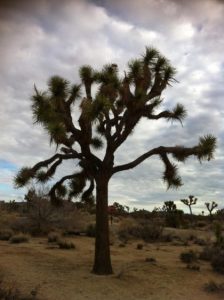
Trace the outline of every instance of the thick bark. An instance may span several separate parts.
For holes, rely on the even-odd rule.
[[[108,213],[108,182],[110,181],[102,177],[97,180],[96,185],[96,229],[95,252],[95,257],[94,264],[92,272],[99,275],[108,275],[113,273],[112,268],[110,254],[109,232]]]

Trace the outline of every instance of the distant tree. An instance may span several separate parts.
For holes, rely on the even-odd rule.
[[[192,210],[192,205],[195,205],[196,204],[198,199],[193,196],[194,195],[189,195],[189,198],[187,199],[181,199],[181,202],[189,207],[190,214],[191,216],[193,215]]]
[[[47,91],[41,92],[34,86],[35,92],[32,98],[32,108],[35,123],[40,123],[49,135],[51,143],[56,143],[58,152],[49,159],[42,161],[31,167],[22,168],[18,173],[15,179],[16,187],[23,187],[33,178],[40,182],[46,182],[53,177],[59,165],[66,160],[71,160],[74,166],[74,172],[63,177],[53,185],[49,193],[54,203],[60,203],[62,199],[74,197],[83,193],[91,197],[95,185],[96,189],[96,229],[95,256],[93,272],[97,274],[112,274],[109,241],[108,206],[108,185],[111,178],[116,173],[134,168],[151,156],[158,156],[164,164],[163,180],[167,183],[168,188],[178,188],[183,184],[177,170],[177,165],[173,163],[171,157],[175,160],[184,162],[190,156],[195,156],[200,160],[212,158],[216,145],[216,139],[211,135],[207,135],[199,139],[199,143],[193,147],[187,148],[183,146],[159,146],[149,150],[135,159],[125,164],[115,165],[115,153],[133,131],[142,118],[152,121],[163,119],[170,121],[178,121],[182,123],[186,116],[186,111],[182,104],[178,104],[171,110],[166,109],[160,112],[157,111],[163,101],[161,97],[162,91],[174,81],[175,70],[170,64],[168,60],[164,57],[154,48],[146,48],[144,55],[139,59],[131,60],[128,66],[128,72],[123,77],[119,77],[117,64],[109,64],[104,66],[101,71],[97,72],[87,65],[80,68],[81,84],[73,85],[63,78],[56,76],[49,79]],[[80,112],[72,112],[73,107],[81,97],[82,85],[84,89],[84,95],[79,106]],[[105,151],[102,160],[95,151],[104,147]],[[93,96],[92,89],[93,84],[97,85],[96,92]],[[84,190],[89,181],[89,187]]]
[[[212,215],[213,210],[218,207],[218,204],[216,202],[212,201],[213,202],[208,203],[210,202],[206,202],[205,205],[207,209],[209,212],[209,213],[211,220],[213,216]]]
[[[175,203],[173,202],[175,201],[165,201],[162,210],[163,208],[163,211],[167,212],[171,212],[176,211],[177,208]]]
[[[19,207],[18,204],[15,200],[10,200],[9,203],[9,210],[12,211],[17,211]]]
[[[183,211],[177,209],[176,204],[172,201],[165,201],[163,206],[161,210],[165,212],[165,216],[166,226],[172,227],[176,228],[180,226],[182,222]]]
[[[123,215],[128,213],[129,211],[129,207],[125,205],[123,205],[117,202],[114,202],[112,206],[113,206],[115,210],[118,214],[122,214]]]

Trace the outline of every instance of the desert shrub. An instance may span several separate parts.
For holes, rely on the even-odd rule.
[[[5,300],[20,300],[20,294],[19,290],[15,287],[15,284],[8,284],[4,283],[2,279],[0,279],[0,299]]]
[[[156,263],[156,259],[152,257],[147,257],[145,260],[147,262],[156,264],[154,263]]]
[[[139,228],[140,236],[145,242],[154,242],[160,239],[162,235],[163,228],[162,226],[155,223],[151,223],[153,224],[146,224]]]
[[[197,261],[197,255],[193,250],[189,250],[191,251],[183,252],[181,253],[180,256],[181,261],[188,264],[192,263],[196,261]]]
[[[183,217],[182,211],[177,210],[177,211],[169,213],[167,213],[165,219],[165,223],[167,227],[179,228],[182,224],[182,215]]]
[[[138,242],[136,249],[141,250],[143,249],[143,244],[139,243]]]
[[[9,241],[11,242],[9,243],[14,243],[14,244],[27,242],[29,241],[29,237],[26,235],[21,233],[16,235],[15,235],[11,237]]]
[[[213,256],[211,262],[212,267],[214,271],[219,273],[224,274],[224,250],[221,250]]]
[[[86,229],[86,235],[89,237],[95,237],[96,235],[96,225],[94,224],[89,224]]]
[[[213,281],[211,281],[209,282],[204,285],[205,292],[206,291],[210,293],[224,293],[224,283],[217,283]]]
[[[138,219],[150,219],[154,216],[153,213],[148,211],[144,209],[142,209],[136,210],[138,209],[134,210],[134,211],[130,213],[133,218]]]
[[[118,231],[118,236],[120,240],[126,242],[128,239],[133,238],[142,239],[146,242],[154,242],[161,238],[163,229],[163,226],[154,222],[150,223],[144,220],[140,220],[138,223],[133,219],[126,219],[126,220],[122,222]]]
[[[207,242],[204,240],[199,238],[195,238],[194,243],[195,244],[202,246],[206,246]]]
[[[52,232],[48,234],[48,243],[57,243],[60,238],[60,235],[59,234],[55,232]]]
[[[13,231],[9,229],[4,229],[6,230],[1,230],[0,233],[0,240],[8,241],[12,236],[13,235]]]
[[[203,228],[207,226],[207,222],[205,221],[199,221],[196,223],[196,227],[201,228]]]
[[[172,234],[168,233],[167,234],[163,234],[161,237],[161,241],[164,242],[172,242],[174,238]]]
[[[22,295],[15,282],[6,282],[4,279],[4,277],[1,273],[0,280],[0,299],[3,300],[32,300],[37,299],[37,295],[40,287],[40,285],[39,285],[32,290],[29,295],[26,296]]]
[[[216,222],[214,225],[214,232],[216,239],[215,244],[218,246],[224,246],[224,238],[222,234],[222,227],[221,223]]]
[[[60,249],[75,249],[75,247],[74,243],[70,242],[71,241],[62,240],[58,240],[58,241],[57,243]]]
[[[118,237],[122,242],[126,242],[131,238],[135,237],[139,238],[139,226],[137,222],[132,218],[127,218],[125,219],[124,219],[120,222],[118,230]]]
[[[214,256],[220,251],[217,247],[211,247],[213,246],[207,247],[209,246],[205,247],[204,247],[202,251],[201,253],[200,251],[199,258],[199,259],[207,261],[211,261]]]
[[[57,212],[57,217],[58,219],[57,223],[56,228],[58,228],[65,232],[65,234],[69,235],[74,234],[83,233],[86,231],[86,227],[90,224],[94,222],[94,216],[93,216],[89,213],[85,211],[82,211],[73,206],[74,203],[65,203],[67,204],[63,206],[63,209],[59,209]]]
[[[110,227],[109,230],[109,235],[110,245],[114,245],[116,243],[117,239],[117,237],[115,229],[112,227]]]

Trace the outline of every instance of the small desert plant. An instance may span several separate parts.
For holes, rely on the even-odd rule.
[[[148,257],[144,260],[147,262],[154,263],[155,264],[156,263],[156,259],[152,257]]]
[[[224,246],[224,238],[222,234],[222,227],[221,223],[218,223],[218,222],[214,224],[214,233],[216,238],[215,245],[218,246]]]
[[[86,235],[89,237],[95,237],[96,235],[96,228],[95,224],[89,224],[86,229]]]
[[[14,244],[18,243],[22,243],[30,241],[29,240],[29,236],[28,236],[24,234],[20,233],[20,234],[12,236],[9,241],[11,242],[9,243],[14,243]]]
[[[73,243],[69,241],[63,240],[59,240],[57,243],[60,249],[75,249],[75,247],[74,243]]]
[[[136,249],[141,250],[143,249],[143,244],[139,243],[139,245],[138,243]]]
[[[59,234],[55,232],[51,232],[50,234],[49,232],[48,239],[48,243],[57,243],[60,238],[60,235]]]
[[[210,293],[224,293],[224,283],[217,283],[213,281],[211,281],[209,282],[204,285],[205,292],[206,291]]]
[[[194,243],[195,244],[202,246],[206,246],[207,242],[204,240],[199,238],[195,238]]]
[[[1,230],[0,233],[0,240],[8,241],[12,236],[13,235],[13,231],[8,229],[4,229],[6,230]]]
[[[135,237],[140,238],[139,233],[139,226],[135,220],[131,218],[124,218],[119,225],[118,232],[118,236],[121,241],[125,243],[126,242],[131,238]]]
[[[206,246],[208,247],[204,247],[202,251],[199,255],[199,259],[207,261],[211,261],[214,256],[218,253],[219,249],[216,247]]]
[[[224,274],[224,251],[222,250],[221,250],[213,256],[211,262],[212,267],[214,271],[219,273]]]
[[[142,226],[140,230],[140,237],[146,242],[154,242],[160,239],[162,235],[163,227],[157,224],[149,224],[151,225],[146,224]]]
[[[5,300],[19,300],[20,298],[20,293],[18,289],[16,288],[15,283],[7,284],[4,282],[3,278],[0,278],[0,299]]]
[[[164,242],[168,242],[168,243],[173,241],[174,238],[172,234],[168,233],[161,236],[161,241]]]
[[[181,253],[180,256],[181,261],[185,263],[190,264],[196,261],[197,261],[197,255],[193,250],[189,250],[191,251],[183,252]]]
[[[203,221],[199,221],[197,222],[195,227],[197,227],[202,228],[207,226],[208,225],[207,222]]]

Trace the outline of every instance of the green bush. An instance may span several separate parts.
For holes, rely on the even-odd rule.
[[[192,263],[196,261],[197,261],[197,255],[193,250],[189,250],[191,251],[183,252],[181,253],[180,256],[181,261],[188,264]]]
[[[9,243],[15,243],[13,244],[18,243],[22,243],[27,242],[29,241],[29,237],[27,235],[23,234],[17,234],[19,235],[15,235],[11,237],[9,241],[11,242]]]

